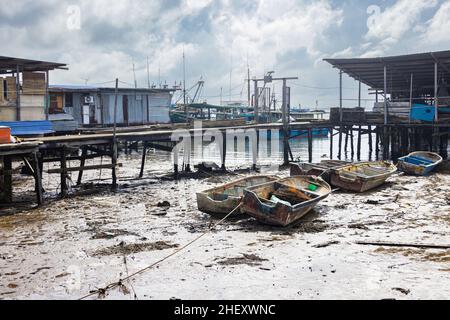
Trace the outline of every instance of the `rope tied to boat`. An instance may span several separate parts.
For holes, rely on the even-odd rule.
[[[237,207],[222,219],[216,223],[211,225],[208,230],[203,233],[182,247],[176,250],[172,253],[167,256],[148,266],[120,280],[109,284],[103,288],[99,288],[80,298],[79,300],[83,300],[96,295],[100,297],[105,297],[107,292],[113,289],[122,287],[126,281],[131,281],[135,277],[151,269],[174,256],[180,253],[195,243],[208,234],[215,230],[216,227],[220,225],[224,222],[241,208],[242,204],[241,202]]]

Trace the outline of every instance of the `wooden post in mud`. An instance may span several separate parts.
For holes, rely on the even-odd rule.
[[[35,182],[35,189],[37,197],[37,203],[40,207],[43,203],[43,196],[42,179],[40,167],[37,153],[33,153],[33,166]]]
[[[142,156],[141,167],[140,171],[139,178],[143,178],[144,171],[146,159],[147,151],[147,145],[144,141],[143,148],[143,152]]]
[[[118,78],[116,78],[115,85],[115,92],[114,113],[114,117],[113,138],[111,148],[112,170],[112,187],[113,191],[117,190],[117,171],[116,173],[117,168],[118,148],[118,144],[116,135],[117,131],[117,118],[118,96],[118,82],[119,82]]]
[[[380,151],[380,128],[377,126],[376,125],[375,131],[376,135],[375,150],[375,158],[378,162],[379,159]]]
[[[308,162],[311,163],[313,162],[313,133],[312,128],[308,128]]]
[[[440,148],[439,152],[441,156],[445,159],[448,159],[448,147],[449,133],[449,129],[448,127],[446,128],[441,128],[440,133]]]
[[[346,127],[345,143],[344,150],[346,158],[348,158],[348,148],[349,134],[348,127]]]
[[[111,146],[111,150],[112,168],[112,188],[113,190],[117,190],[117,167],[118,149],[117,142],[115,141]]]
[[[342,132],[343,128],[341,124],[338,129],[339,131],[339,138],[338,155],[338,159],[341,160],[342,158]]]
[[[332,126],[330,129],[329,127],[330,135],[330,159],[333,160],[333,151],[334,135],[334,129]]]
[[[68,193],[67,176],[67,168],[66,153],[66,149],[64,146],[61,151],[61,155],[60,162],[61,172],[60,176],[61,180],[61,196],[64,197],[62,198],[67,197]]]
[[[354,140],[353,125],[350,128],[350,132],[351,148],[351,158],[353,161],[354,157]]]
[[[87,149],[84,145],[82,148],[82,153],[80,163],[80,168],[82,168],[85,166],[86,159],[87,153]],[[80,186],[82,182],[83,170],[84,169],[81,169],[79,172],[77,181],[77,185]]]
[[[226,169],[226,162],[227,144],[226,140],[227,138],[226,131],[222,131],[222,155],[221,153],[222,159],[222,163],[221,168],[224,172]]]
[[[362,129],[360,125],[358,128],[358,132],[357,149],[357,160],[360,161],[361,161],[361,151],[362,135]]]
[[[372,159],[373,151],[373,143],[372,130],[372,126],[369,125],[368,128],[369,147],[369,161],[373,160]]]
[[[13,199],[12,190],[12,161],[10,157],[8,156],[4,156],[3,159],[3,183],[2,187],[3,191],[3,199],[0,199],[1,200],[6,203],[11,203]]]

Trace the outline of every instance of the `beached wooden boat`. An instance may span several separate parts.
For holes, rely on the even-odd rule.
[[[285,227],[299,220],[314,208],[319,202],[327,197],[332,191],[330,186],[323,179],[313,176],[299,176],[279,180],[262,185],[249,188],[244,190],[244,197],[242,201],[242,212],[243,212],[255,218],[260,222],[266,224]]]
[[[399,158],[398,166],[399,170],[411,175],[424,176],[430,174],[441,162],[442,164],[443,158],[439,154],[430,152],[424,152],[420,151],[418,152],[414,152],[405,157]]]
[[[385,183],[387,179],[397,171],[397,167],[390,162],[384,161],[380,161],[376,162],[365,162],[348,165],[331,171],[331,184],[344,190],[362,193],[375,188]]]
[[[331,182],[331,169],[337,169],[344,166],[351,164],[350,162],[335,160],[324,160],[319,163],[292,163],[290,167],[290,177],[299,176],[319,176],[323,179],[330,184]]]
[[[278,180],[280,177],[272,176],[254,176],[235,181],[222,186],[207,190],[203,192],[197,193],[197,202],[199,210],[205,213],[213,215],[226,215],[228,214],[238,207],[241,202],[245,188],[247,188],[259,185]]]

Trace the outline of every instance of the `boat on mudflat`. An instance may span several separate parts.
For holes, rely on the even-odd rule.
[[[388,178],[392,176],[397,171],[397,167],[393,163],[385,161],[379,161],[375,162],[365,162],[347,165],[340,168],[331,170],[331,184],[344,190],[362,193],[368,191],[384,184]]]
[[[352,164],[350,162],[335,160],[324,160],[319,163],[292,163],[290,166],[290,177],[299,176],[319,176],[324,179],[327,183],[331,183],[331,177],[330,173],[332,169],[337,169],[346,165]]]
[[[443,158],[439,154],[430,152],[421,151],[417,152],[414,152],[405,157],[400,158],[398,164],[398,169],[410,175],[423,176],[430,174],[441,162],[442,164]]]
[[[203,212],[212,215],[226,215],[230,213],[240,205],[243,195],[244,189],[255,186],[278,180],[280,177],[272,176],[253,176],[228,183],[222,186],[207,190],[203,192],[197,193],[197,201],[198,209]]]
[[[298,221],[314,208],[319,202],[328,197],[332,190],[329,184],[322,179],[314,176],[298,176],[283,179],[265,184],[249,188],[244,191],[244,196],[241,211],[253,217],[263,224],[285,227]]]

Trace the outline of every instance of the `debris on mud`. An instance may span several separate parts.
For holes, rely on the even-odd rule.
[[[171,203],[167,201],[161,201],[163,202],[159,202],[157,205],[158,208],[167,208],[171,207]]]
[[[224,266],[232,266],[243,265],[254,266],[258,266],[262,265],[262,262],[267,261],[269,260],[261,258],[260,257],[254,254],[242,254],[242,257],[227,258],[222,260],[218,261],[218,264]]]
[[[129,244],[121,243],[115,246],[105,248],[98,250],[93,253],[94,256],[100,256],[123,255],[127,255],[150,251],[159,251],[179,247],[179,244],[173,244],[163,241],[157,241],[159,242],[147,243],[137,243]]]
[[[405,295],[409,295],[411,291],[407,289],[399,288],[392,288],[392,290],[397,291]]]
[[[140,236],[135,233],[124,230],[118,229],[109,229],[107,230],[102,230],[96,231],[96,233],[90,238],[93,240],[108,239],[112,239],[121,236]]]

